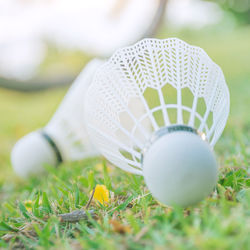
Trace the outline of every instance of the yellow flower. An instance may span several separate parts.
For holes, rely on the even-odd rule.
[[[105,185],[101,185],[97,184],[95,188],[95,190],[93,198],[96,202],[97,201],[103,205],[108,205],[109,201],[109,191],[106,187]]]
[[[28,200],[24,202],[25,207],[28,212],[31,212],[32,211],[32,207],[33,203],[31,200]]]

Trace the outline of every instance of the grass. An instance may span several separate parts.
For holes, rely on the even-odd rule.
[[[48,175],[23,181],[17,178],[12,171],[9,159],[9,153],[16,140],[25,134],[44,125],[52,115],[67,89],[53,90],[32,94],[18,93],[0,89],[0,142],[0,247],[4,248],[85,249],[218,249],[250,249],[250,181],[249,177],[250,141],[250,118],[249,114],[250,100],[250,83],[249,58],[250,28],[245,28],[231,33],[221,33],[217,31],[209,31],[173,33],[169,31],[164,37],[177,36],[189,42],[203,47],[224,70],[231,94],[231,113],[226,129],[215,148],[220,165],[219,182],[213,194],[196,206],[184,210],[177,208],[170,208],[163,206],[153,199],[146,187],[142,177],[129,174],[111,166],[102,158],[89,159],[79,162],[63,164],[58,169],[47,165]],[[77,223],[64,223],[59,219],[58,214],[71,212],[77,209],[85,208],[95,184],[104,184],[110,192],[110,201],[107,206],[93,202],[89,206],[97,213],[95,218],[90,217]]]

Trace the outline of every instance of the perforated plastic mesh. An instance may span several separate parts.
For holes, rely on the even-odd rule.
[[[93,141],[100,149],[105,157],[122,169],[135,173],[141,174],[141,152],[154,131],[162,127],[174,124],[184,124],[194,127],[200,131],[205,133],[210,144],[214,145],[223,131],[229,112],[229,92],[222,72],[219,66],[215,64],[201,48],[191,46],[181,40],[173,38],[164,40],[152,39],[145,39],[132,46],[118,50],[97,72],[87,94],[85,115],[88,126],[88,130]]]

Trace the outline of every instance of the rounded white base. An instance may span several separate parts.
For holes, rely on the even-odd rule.
[[[201,139],[198,135],[189,132],[179,131],[178,132],[170,133],[163,136],[153,143],[149,150],[145,153],[143,161],[143,174],[147,185],[153,196],[161,202],[167,205],[176,205],[184,207],[198,203],[200,201],[210,194],[217,182],[217,172],[218,168],[214,154],[211,149],[209,144]]]
[[[17,175],[23,178],[25,178],[31,175],[37,175],[44,171],[44,164],[56,165],[57,161],[56,156],[52,148],[43,136],[38,132],[32,132],[22,138],[17,142],[12,150],[11,155],[11,159],[12,165]]]

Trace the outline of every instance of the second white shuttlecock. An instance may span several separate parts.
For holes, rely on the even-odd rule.
[[[100,154],[90,141],[85,126],[85,121],[82,114],[84,109],[84,99],[88,88],[91,82],[96,69],[105,62],[103,60],[93,59],[84,69],[73,83],[58,109],[45,127],[37,131],[32,132],[20,139],[15,145],[11,153],[11,159],[14,170],[21,177],[27,177],[31,175],[38,175],[44,171],[44,166],[47,164],[54,166],[63,161],[67,161],[80,160],[87,157]]]
[[[188,206],[198,202],[211,193],[217,181],[217,163],[212,149],[224,129],[229,112],[229,92],[222,72],[219,66],[215,64],[201,48],[195,47],[175,38],[162,40],[156,39],[145,39],[132,46],[118,50],[97,72],[87,94],[85,106],[85,116],[90,137],[106,158],[122,169],[137,174],[143,175],[149,189],[158,200],[168,205]]]

